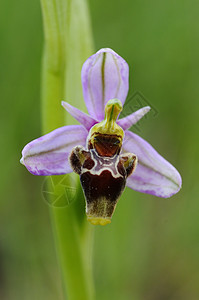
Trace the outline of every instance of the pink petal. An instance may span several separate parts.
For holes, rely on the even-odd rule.
[[[129,70],[128,65],[125,60],[112,50],[108,48],[105,48],[100,50],[95,54],[88,59],[86,61],[83,66],[81,75],[82,79],[83,92],[85,101],[89,114],[95,119],[99,121],[104,120],[104,109],[107,102],[111,99],[117,98],[124,104],[128,92],[129,84]]]
[[[148,113],[151,108],[149,106],[145,106],[147,107],[144,107],[129,115],[128,116],[118,120],[117,123],[118,125],[122,127],[124,131],[128,129],[133,125],[134,125],[147,113]]]
[[[147,142],[143,139],[137,135],[127,130],[125,137],[123,148],[125,152],[130,152],[136,154],[138,158],[138,164],[136,170],[127,180],[127,186],[135,190],[140,192],[152,194],[160,197],[167,198],[175,194],[180,190],[182,182],[181,177],[178,171],[166,160]]]
[[[29,172],[35,175],[58,175],[73,172],[68,161],[68,157],[73,147],[79,145],[85,146],[88,132],[85,128],[80,125],[73,125],[71,126],[65,126],[57,129],[39,138],[34,140],[26,145],[22,151],[22,156],[21,163],[25,165]]]
[[[80,123],[89,131],[91,127],[97,123],[97,121],[88,115],[76,108],[69,104],[69,103],[62,101],[62,105],[76,120]]]

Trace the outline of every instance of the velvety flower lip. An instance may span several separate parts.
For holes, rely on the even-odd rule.
[[[91,128],[97,123],[101,122],[104,118],[104,111],[106,103],[111,99],[118,98],[123,105],[128,93],[129,71],[128,64],[119,55],[109,48],[103,48],[86,60],[82,68],[81,79],[82,77],[83,94],[89,115],[83,112],[66,102],[62,101],[62,106],[82,125],[76,125],[64,126],[53,131],[39,138],[34,140],[25,146],[22,152],[22,156],[21,163],[27,168],[29,172],[35,175],[58,175],[72,172],[68,159],[72,149],[76,146],[81,146],[86,147],[86,142]],[[138,158],[138,164],[135,172],[127,178],[127,186],[137,191],[154,195],[160,197],[167,198],[175,194],[180,190],[182,183],[181,177],[178,171],[165,159],[146,141],[134,133],[127,130],[132,126],[136,124],[145,114],[149,112],[150,107],[146,106],[124,118],[117,120],[117,124],[124,130],[125,134],[122,147],[122,152],[127,152],[134,153]]]

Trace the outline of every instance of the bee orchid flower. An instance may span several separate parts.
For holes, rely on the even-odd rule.
[[[86,60],[82,68],[81,76],[85,103],[89,114],[83,112],[66,102],[62,102],[62,106],[82,125],[70,125],[59,128],[27,144],[23,149],[21,162],[29,172],[35,175],[56,175],[65,174],[75,171],[79,176],[86,200],[86,212],[88,220],[93,224],[99,224],[104,225],[110,222],[117,202],[125,186],[140,192],[154,195],[160,197],[167,198],[177,193],[181,187],[181,177],[177,170],[165,159],[146,141],[136,134],[128,130],[131,126],[135,124],[150,110],[150,106],[144,107],[124,118],[118,119],[128,93],[129,85],[129,70],[127,62],[111,49],[103,48]]]

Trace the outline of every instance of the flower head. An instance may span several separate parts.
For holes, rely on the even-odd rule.
[[[72,125],[59,128],[27,144],[23,149],[21,163],[25,165],[29,172],[35,175],[57,175],[69,173],[73,171],[80,175],[80,179],[86,200],[86,210],[87,216],[91,223],[104,225],[110,222],[113,213],[118,199],[126,185],[134,190],[166,198],[171,196],[178,192],[181,187],[181,177],[177,170],[156,151],[150,144],[134,133],[127,130],[135,124],[151,109],[147,106],[122,119],[118,119],[128,92],[128,63],[111,49],[105,48],[88,58],[82,68],[82,77],[83,93],[89,116],[68,103],[62,102],[63,107],[82,125]]]

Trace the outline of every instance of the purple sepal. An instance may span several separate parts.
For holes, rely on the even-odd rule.
[[[103,48],[86,60],[82,68],[81,78],[82,78],[83,93],[88,112],[95,119],[101,122],[104,118],[104,109],[107,102],[111,99],[117,98],[124,104],[128,92],[129,86],[129,69],[128,65],[125,60],[112,50],[108,48]]]
[[[25,146],[22,152],[22,156],[21,163],[25,165],[29,172],[35,175],[59,175],[68,173],[72,172],[68,159],[68,157],[73,147],[80,145],[85,146],[88,132],[83,126],[79,125],[72,125],[70,126],[65,126],[57,129],[39,138],[34,140]]]
[[[160,197],[166,198],[170,197],[175,194],[180,190],[182,183],[181,177],[178,171],[166,160],[147,142],[137,135],[127,130],[125,134],[125,139],[123,145],[123,149],[127,152],[136,153],[138,160],[138,164],[135,172],[127,180],[127,186],[135,190],[140,192],[147,193]]]

